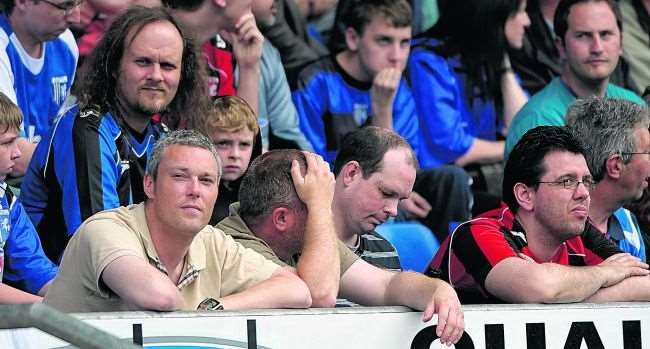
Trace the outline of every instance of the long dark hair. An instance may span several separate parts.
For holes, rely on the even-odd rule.
[[[187,128],[193,128],[200,124],[198,120],[206,116],[209,101],[203,59],[199,54],[197,45],[186,29],[165,8],[148,8],[136,6],[131,8],[116,18],[105,33],[102,39],[89,58],[88,64],[81,74],[80,82],[75,92],[79,102],[80,108],[91,107],[102,113],[116,109],[116,100],[117,74],[120,68],[120,63],[127,44],[127,39],[132,31],[137,34],[144,26],[155,22],[162,21],[170,22],[176,27],[183,39],[183,51],[181,67],[181,76],[176,95],[160,116],[173,130],[181,126]]]
[[[468,76],[465,93],[470,101],[477,91],[483,101],[493,100],[499,116],[503,109],[502,95],[500,85],[503,61],[508,45],[504,30],[507,19],[518,10],[522,0],[438,0],[440,17],[436,25],[418,36],[438,39],[442,44],[434,49],[437,53],[447,58],[454,56],[459,56],[462,69]]]

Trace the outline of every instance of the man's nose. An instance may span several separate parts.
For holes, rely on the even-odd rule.
[[[397,216],[397,209],[399,201],[400,200],[391,200],[388,200],[385,204],[384,210],[386,214],[387,214],[391,217],[393,217]]]
[[[151,64],[149,73],[148,77],[150,80],[157,81],[161,81],[162,79],[162,72],[159,64],[153,63],[155,64]]]
[[[577,184],[577,186],[574,192],[574,198],[578,199],[582,199],[586,197],[589,197],[590,193],[589,189],[586,184],[582,181]]]
[[[187,194],[190,196],[195,196],[193,197],[199,196],[199,189],[200,185],[198,177],[192,177],[188,183],[187,188]]]
[[[22,156],[22,154],[17,144],[17,142],[14,142],[12,151],[11,152],[11,156],[12,160],[14,160]]]
[[[598,53],[603,51],[603,47],[602,40],[601,36],[597,34],[593,36],[591,44],[591,51],[595,53]]]
[[[65,17],[67,22],[70,24],[77,24],[81,22],[81,6],[78,5],[72,8],[67,12]]]

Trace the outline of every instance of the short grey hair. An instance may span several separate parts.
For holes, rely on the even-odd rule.
[[[194,130],[175,130],[158,140],[154,146],[153,153],[147,163],[146,172],[145,174],[152,177],[154,181],[157,179],[158,170],[162,157],[162,156],[167,148],[173,145],[183,145],[195,147],[210,151],[216,161],[218,177],[220,179],[222,174],[221,161],[214,145],[211,140],[199,132]]]
[[[625,164],[631,161],[631,154],[623,154],[636,151],[638,144],[634,133],[636,129],[641,127],[648,128],[650,124],[649,112],[647,107],[633,102],[621,99],[590,97],[590,98],[578,100],[570,106],[566,116],[567,124],[585,146],[587,163],[594,180],[599,181],[605,177],[605,164],[609,156],[613,154],[620,154]]]

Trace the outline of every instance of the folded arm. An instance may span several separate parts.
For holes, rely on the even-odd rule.
[[[182,309],[184,303],[180,292],[176,286],[172,283],[168,276],[164,274],[139,257],[128,255],[117,258],[108,264],[103,271],[101,275],[101,279],[107,287],[124,300],[138,308],[150,310],[165,311],[170,311]]]
[[[594,295],[602,288],[617,284],[631,276],[648,275],[647,265],[628,254],[616,254],[597,266],[566,266],[553,263],[545,263],[539,264],[521,258],[513,257],[507,258],[498,263],[488,274],[484,285],[489,293],[507,302],[518,303],[558,303],[581,302]]]
[[[34,303],[42,302],[42,298],[38,296],[22,291],[5,284],[0,283],[0,304],[11,304]]]
[[[308,308],[311,304],[311,299],[309,290],[303,281],[292,272],[290,268],[287,267],[283,268],[279,268],[267,279],[241,292],[232,294],[218,299],[226,310],[273,308]]]
[[[637,301],[650,301],[650,276],[636,276],[625,279],[619,283],[612,286],[599,289],[596,293],[586,299],[585,301],[597,303],[606,302]]]

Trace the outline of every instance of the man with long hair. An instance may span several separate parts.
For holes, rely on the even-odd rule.
[[[153,144],[166,132],[158,117],[169,124],[170,128],[193,127],[206,109],[207,101],[203,71],[195,46],[181,25],[165,9],[135,7],[116,18],[89,59],[88,67],[81,79],[78,95],[78,103],[65,112],[54,125],[49,139],[42,142],[36,151],[25,178],[21,196],[25,206],[41,237],[46,253],[54,262],[58,262],[69,238],[86,218],[99,211],[143,201],[145,197],[141,182]]]

